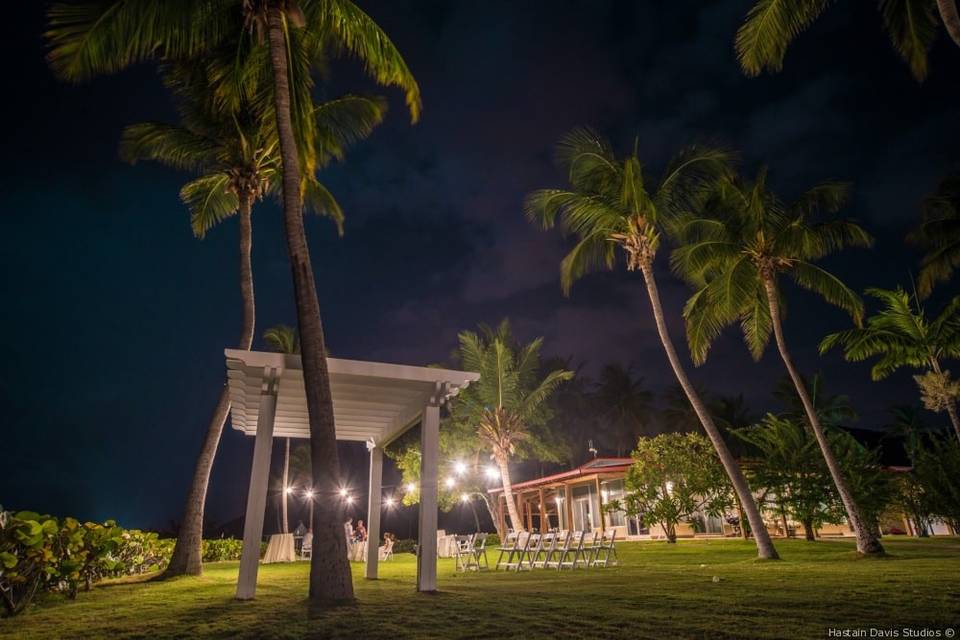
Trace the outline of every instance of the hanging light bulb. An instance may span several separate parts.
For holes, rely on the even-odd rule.
[[[464,492],[461,496],[461,501],[465,503],[466,503],[470,502],[470,498],[469,494],[465,493]]]
[[[340,497],[344,497],[344,498],[348,496],[348,492],[346,488],[341,488],[340,487],[339,492]]]
[[[454,470],[457,475],[460,476],[464,475],[467,470],[466,464],[461,461],[457,461],[454,465]]]
[[[406,489],[408,493],[414,493],[416,490],[416,486],[415,484],[411,482],[406,485]]]
[[[489,466],[485,468],[484,472],[486,476],[490,480],[495,480],[499,479],[500,475],[499,470],[492,466]]]
[[[448,477],[445,481],[445,484],[448,489],[452,489],[456,484],[456,480],[452,477]]]

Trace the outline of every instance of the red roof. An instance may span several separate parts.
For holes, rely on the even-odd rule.
[[[601,457],[592,460],[574,469],[543,477],[518,483],[512,485],[513,490],[524,489],[589,475],[606,472],[625,472],[633,463],[632,458],[616,457]],[[488,493],[495,493],[504,491],[502,487],[488,489]]]

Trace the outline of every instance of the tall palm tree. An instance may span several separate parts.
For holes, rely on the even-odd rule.
[[[832,0],[756,0],[736,35],[735,45],[741,67],[748,76],[756,76],[765,70],[772,72],[781,71],[787,48],[797,36],[808,28],[830,4]],[[912,74],[919,82],[926,78],[928,71],[928,53],[937,35],[941,22],[956,45],[960,46],[960,18],[956,0],[879,0],[879,8],[884,25],[894,47],[910,68]]]
[[[778,558],[744,475],[722,438],[705,404],[688,378],[669,334],[654,273],[654,262],[661,238],[661,229],[670,219],[699,206],[701,198],[715,182],[729,174],[728,154],[723,151],[692,146],[683,150],[671,161],[659,182],[654,183],[644,176],[636,145],[631,154],[619,159],[607,141],[591,129],[581,128],[565,136],[557,146],[557,160],[569,177],[570,189],[544,189],[533,192],[526,199],[525,208],[528,218],[549,229],[559,222],[562,230],[578,237],[577,242],[561,263],[561,286],[568,295],[575,280],[598,268],[613,269],[617,264],[618,250],[625,254],[627,271],[639,270],[643,277],[660,339],[675,376],[714,446],[746,512],[762,558]]]
[[[296,329],[286,325],[277,325],[266,330],[262,336],[270,349],[279,353],[290,354],[299,354],[299,345],[297,339]],[[288,497],[292,489],[289,482],[289,475],[291,455],[291,438],[285,438],[284,457],[281,482],[282,533],[289,533],[288,506]]]
[[[59,77],[78,82],[98,74],[115,72],[142,60],[172,60],[192,57],[227,43],[246,56],[236,65],[243,71],[245,81],[228,86],[227,96],[242,94],[246,81],[270,76],[281,163],[284,228],[294,287],[310,430],[314,488],[323,497],[335,495],[339,468],[326,348],[313,270],[303,225],[301,184],[311,165],[310,106],[311,71],[323,51],[330,48],[356,56],[377,83],[402,88],[412,120],[417,121],[421,107],[419,87],[398,51],[381,27],[349,0],[87,0],[77,3],[54,5],[48,12],[50,26],[46,35],[51,48],[47,59]],[[310,599],[318,603],[353,600],[353,589],[342,530],[342,508],[337,500],[320,499],[312,523],[314,545],[310,574]]]
[[[513,495],[509,464],[516,454],[534,452],[541,459],[557,458],[551,435],[545,430],[550,415],[547,400],[560,384],[574,377],[571,371],[557,369],[543,373],[540,361],[541,337],[525,345],[516,344],[511,334],[509,323],[505,319],[495,330],[482,326],[480,332],[463,331],[459,336],[459,359],[461,367],[481,374],[481,379],[458,396],[458,401],[451,409],[451,420],[462,425],[470,425],[475,429],[482,448],[490,455],[499,468],[511,525],[516,531],[524,528]]]
[[[837,183],[824,183],[809,190],[796,202],[787,206],[766,188],[766,169],[761,169],[752,185],[736,180],[720,186],[703,217],[691,217],[675,227],[683,244],[670,256],[673,270],[696,289],[684,310],[690,352],[696,364],[704,363],[711,343],[725,327],[739,321],[748,348],[755,359],[760,359],[773,332],[778,351],[796,390],[856,535],[858,552],[868,554],[883,552],[882,545],[862,516],[827,437],[812,398],[788,350],[782,326],[781,276],[786,275],[802,286],[849,313],[859,323],[864,316],[861,298],[832,274],[813,263],[848,246],[870,246],[873,238],[857,224],[846,219],[817,220],[819,211],[836,212],[846,199],[847,186]]]
[[[240,226],[240,276],[243,313],[239,349],[250,349],[255,325],[255,304],[251,256],[253,204],[264,196],[278,193],[280,170],[276,130],[254,101],[242,101],[235,110],[217,104],[210,91],[211,71],[225,63],[212,57],[192,63],[174,63],[163,66],[164,82],[175,96],[181,122],[175,125],[151,121],[125,127],[120,144],[121,157],[132,164],[145,159],[190,172],[197,176],[183,186],[179,195],[191,212],[191,226],[198,239],[228,217],[238,215]],[[210,422],[196,465],[175,549],[165,576],[201,573],[201,546],[204,503],[212,467],[230,405],[228,391],[225,384]],[[348,96],[314,106],[316,145],[341,155],[347,143],[366,136],[382,121],[386,106],[380,99]],[[305,176],[304,183],[309,206],[318,214],[330,216],[342,231],[343,214],[337,202],[315,175]]]
[[[921,208],[922,219],[918,227],[908,236],[908,240],[924,249],[925,253],[921,259],[917,288],[920,296],[926,299],[938,283],[949,281],[960,264],[960,172],[943,179],[933,194],[924,199]]]
[[[883,308],[867,319],[866,325],[829,335],[820,343],[821,354],[838,345],[842,346],[845,359],[852,361],[861,361],[874,357],[879,358],[870,371],[873,380],[882,380],[901,367],[909,367],[926,371],[925,375],[916,377],[926,407],[935,411],[946,411],[959,440],[960,438],[960,419],[958,419],[957,398],[960,393],[960,383],[951,380],[950,373],[942,368],[942,360],[960,358],[960,296],[954,297],[937,317],[929,321],[918,301],[902,289],[892,290],[872,288],[866,292],[881,301]]]

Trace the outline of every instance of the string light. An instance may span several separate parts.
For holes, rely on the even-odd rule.
[[[314,496],[314,492],[311,488],[304,493],[307,498],[312,500]]]
[[[465,493],[464,492],[461,496],[461,501],[465,503],[466,503],[470,502],[470,498],[469,494]]]
[[[292,493],[294,488],[289,486],[284,489],[284,493],[288,495]]]
[[[455,485],[456,484],[456,480],[452,477],[448,477],[445,481],[446,486],[448,489],[452,489]]]
[[[348,496],[346,497],[346,501],[348,504],[352,504],[354,501],[354,497],[352,496]]]
[[[466,465],[461,461],[457,461],[454,465],[454,470],[457,475],[461,476],[465,474],[467,469]]]
[[[385,504],[388,508],[392,508],[394,506],[394,502],[395,502],[393,497],[387,497],[385,500]]]
[[[406,485],[406,489],[408,493],[414,493],[416,490],[416,486],[415,484],[411,482]]]
[[[346,497],[348,496],[348,492],[346,488],[341,488],[339,491],[339,495],[342,497]]]

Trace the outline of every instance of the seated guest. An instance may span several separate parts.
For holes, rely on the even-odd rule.
[[[363,521],[358,519],[358,523],[355,532],[356,540],[362,542],[367,540],[367,531]]]

